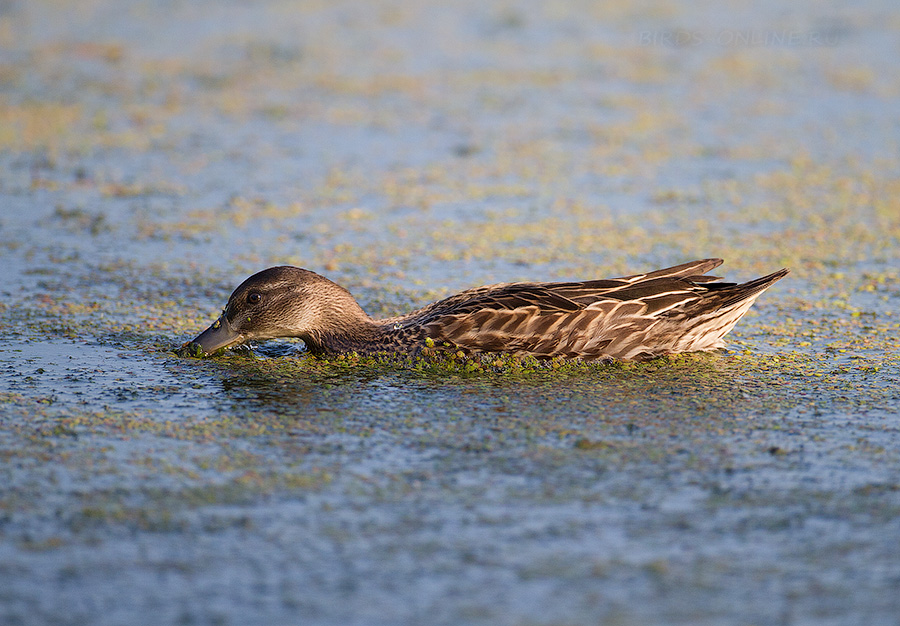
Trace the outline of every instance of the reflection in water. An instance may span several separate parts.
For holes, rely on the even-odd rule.
[[[218,362],[221,392],[216,399],[218,410],[258,420],[261,416],[291,416],[319,422],[324,426],[339,418],[344,426],[352,422],[360,428],[378,428],[395,432],[409,432],[421,428],[439,440],[443,429],[451,429],[458,435],[469,429],[471,436],[489,428],[518,440],[536,428],[546,433],[595,428],[634,433],[635,429],[719,430],[733,418],[750,414],[764,417],[773,405],[785,410],[803,398],[771,383],[777,372],[755,371],[728,355],[702,354],[638,365],[577,365],[561,371],[546,367],[469,375],[431,370],[426,374],[408,368],[368,364],[351,365],[319,360],[305,354],[292,357],[266,358],[259,349]]]

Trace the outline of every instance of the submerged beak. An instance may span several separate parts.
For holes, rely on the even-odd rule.
[[[244,337],[233,329],[225,315],[223,314],[208,328],[195,338],[195,339],[184,346],[188,353],[197,356],[207,356],[217,351],[239,343],[243,341]]]

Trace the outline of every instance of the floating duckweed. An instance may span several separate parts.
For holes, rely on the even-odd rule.
[[[273,624],[302,611],[324,622],[413,620],[424,606],[446,622],[614,623],[778,621],[787,610],[796,622],[888,623],[896,620],[898,460],[900,171],[896,148],[896,72],[871,19],[853,18],[853,54],[832,54],[828,47],[697,45],[686,51],[633,36],[647,20],[691,23],[693,8],[682,2],[647,11],[644,3],[581,3],[583,17],[609,26],[584,40],[556,2],[444,9],[439,3],[374,3],[354,21],[332,3],[269,3],[254,15],[254,32],[235,32],[217,3],[164,3],[178,24],[204,23],[190,54],[153,55],[153,10],[126,12],[103,0],[91,4],[96,42],[78,36],[80,2],[5,3],[0,38],[9,50],[0,66],[0,125],[2,218],[0,252],[13,273],[2,311],[4,384],[0,442],[0,512],[9,620],[140,622],[138,607],[153,606],[163,620],[206,624],[256,612]],[[758,302],[731,336],[729,352],[634,363],[537,362],[508,355],[462,355],[451,345],[425,341],[420,358],[347,355],[326,359],[270,344],[188,361],[172,357],[172,349],[204,328],[236,277],[283,262],[336,273],[374,317],[389,317],[476,284],[510,280],[566,280],[619,275],[709,255],[724,256],[738,279],[789,265],[794,273]],[[57,37],[15,37],[50,13],[59,13]],[[423,36],[442,50],[466,49],[465,62],[421,53]],[[814,92],[822,104],[813,111],[791,93]],[[543,41],[539,68],[521,51]],[[884,26],[896,30],[896,11],[889,7]],[[861,104],[864,116],[848,114],[847,101]],[[597,603],[598,584],[613,602]],[[302,149],[284,137],[312,139]]]

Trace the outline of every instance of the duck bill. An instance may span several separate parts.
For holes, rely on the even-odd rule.
[[[210,355],[219,350],[241,343],[244,339],[243,335],[236,332],[232,327],[225,316],[226,315],[222,315],[208,328],[187,345],[188,351],[193,354],[206,356]]]

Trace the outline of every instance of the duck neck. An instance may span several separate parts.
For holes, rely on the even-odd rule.
[[[372,323],[351,328],[336,330],[315,332],[301,337],[306,344],[308,350],[314,355],[325,355],[352,352],[366,352],[365,347],[378,337],[377,329]]]
[[[317,355],[322,355],[351,352],[365,352],[364,347],[378,341],[382,328],[365,313],[355,300],[350,299],[333,308],[319,319],[315,329],[300,335],[310,352]]]

